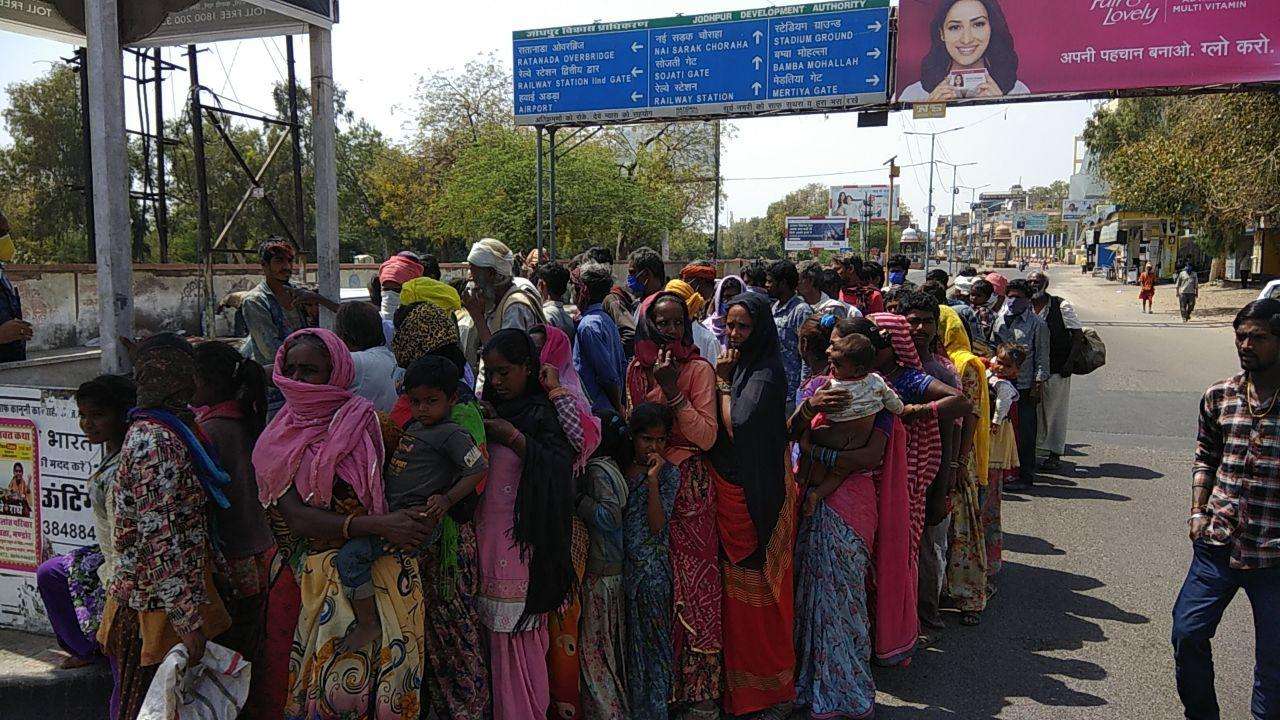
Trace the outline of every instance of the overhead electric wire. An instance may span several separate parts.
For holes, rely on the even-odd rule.
[[[721,182],[755,181],[797,179],[815,178],[833,176],[878,173],[887,172],[884,167],[871,168],[858,170],[837,171],[781,176],[750,177],[728,178],[722,178]],[[899,168],[916,167],[918,164],[898,165]]]

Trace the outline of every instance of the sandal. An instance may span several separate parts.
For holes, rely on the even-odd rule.
[[[979,625],[981,620],[978,613],[970,612],[963,612],[960,617],[960,623],[962,626],[973,627]]]

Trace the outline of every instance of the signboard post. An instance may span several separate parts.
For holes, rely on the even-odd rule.
[[[801,252],[815,250],[828,250],[845,251],[849,250],[849,219],[845,217],[787,217],[784,250],[790,252]]]
[[[713,116],[730,117],[764,114],[839,111],[888,101],[889,0],[846,0],[750,10],[517,31],[513,35],[515,122],[525,125],[602,124]]]

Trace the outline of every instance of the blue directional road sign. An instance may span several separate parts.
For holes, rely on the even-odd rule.
[[[513,50],[515,121],[523,125],[602,124],[702,117],[730,117],[844,110],[888,102],[889,0],[846,0],[829,2],[636,21],[600,23],[515,32]]]

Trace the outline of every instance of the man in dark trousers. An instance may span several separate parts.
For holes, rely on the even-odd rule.
[[[26,360],[26,344],[33,335],[33,326],[23,319],[22,309],[20,296],[16,287],[4,271],[4,265],[13,261],[15,254],[15,246],[10,233],[10,227],[6,217],[0,211],[0,362],[13,362]]]

